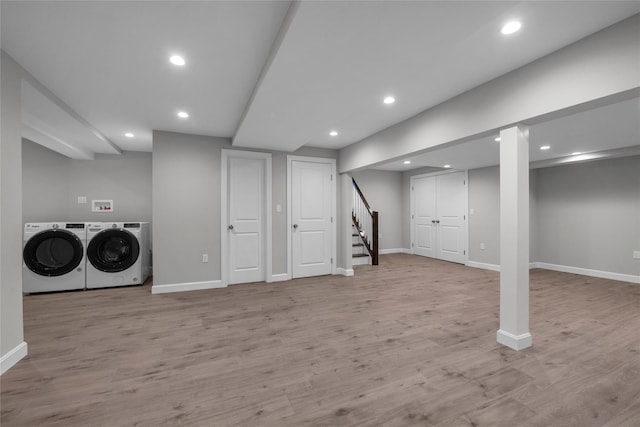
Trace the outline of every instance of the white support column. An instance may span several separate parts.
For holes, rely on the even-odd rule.
[[[529,132],[526,126],[519,125],[500,131],[500,155],[500,328],[497,333],[497,342],[516,350],[523,349],[532,346],[532,337],[529,331],[529,141]]]

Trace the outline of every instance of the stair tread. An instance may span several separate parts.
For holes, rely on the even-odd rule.
[[[361,247],[365,245],[362,243],[353,243],[352,246],[355,247]]]
[[[352,257],[354,258],[363,257],[367,257],[370,255],[366,254],[353,254]]]

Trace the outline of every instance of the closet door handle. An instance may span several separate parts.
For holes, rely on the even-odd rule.
[[[228,230],[233,230],[234,228],[234,226],[233,225],[229,225],[228,228]]]

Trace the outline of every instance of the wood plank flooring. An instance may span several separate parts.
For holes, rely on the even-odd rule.
[[[542,270],[531,271],[531,328],[535,347],[518,352],[497,345],[499,290],[498,273],[410,255],[382,255],[379,267],[357,266],[355,277],[328,276],[268,284],[246,284],[222,289],[158,295],[150,294],[150,282],[143,286],[25,296],[25,335],[30,355],[1,377],[1,426],[275,426],[280,427],[333,426],[475,426],[575,426],[640,427],[640,285]]]

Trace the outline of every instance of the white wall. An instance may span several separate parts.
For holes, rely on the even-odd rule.
[[[95,160],[78,160],[68,158],[23,138],[22,147],[23,222],[72,221],[141,221],[152,222],[151,190],[152,172],[152,155],[147,152],[125,152],[119,155],[96,154]],[[91,212],[91,202],[95,200],[106,199],[114,201],[114,212]],[[86,196],[87,204],[77,204],[77,196]]]
[[[366,198],[372,209],[379,212],[379,231],[380,235],[379,244],[379,250],[392,249],[400,249],[405,248],[402,235],[403,219],[403,203],[402,192],[399,190],[402,184],[402,173],[376,170],[355,171],[352,175]]]
[[[1,68],[0,97],[1,102],[0,135],[0,286],[0,343],[1,367],[2,373],[26,354],[23,327],[22,260],[22,223],[21,162],[21,133],[22,129],[21,108],[21,80],[24,70],[2,50],[0,64]]]

